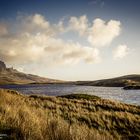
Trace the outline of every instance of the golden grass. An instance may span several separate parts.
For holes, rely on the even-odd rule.
[[[7,134],[9,139],[20,140],[110,140],[119,139],[140,139],[140,107],[121,103],[108,100],[104,100],[93,96],[91,99],[80,95],[75,97],[67,96],[60,97],[40,96],[35,95],[31,96],[26,96],[14,91],[0,89],[0,134]]]

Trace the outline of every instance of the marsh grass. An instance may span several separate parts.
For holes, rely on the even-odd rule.
[[[0,89],[0,134],[8,134],[8,139],[21,140],[100,140],[129,139],[140,140],[140,107],[121,103],[108,100],[101,99],[95,96],[81,95],[70,95],[59,97],[42,96],[34,95],[27,96],[20,94],[16,91],[6,90]]]

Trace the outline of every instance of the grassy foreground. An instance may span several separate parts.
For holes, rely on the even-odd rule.
[[[136,140],[140,140],[140,107],[121,103],[108,100],[101,99],[95,96],[81,95],[71,95],[59,97],[41,96],[36,95],[26,96],[14,91],[0,89],[0,134],[7,134],[7,139],[20,140],[116,140],[120,140],[118,139],[127,140],[131,139]]]

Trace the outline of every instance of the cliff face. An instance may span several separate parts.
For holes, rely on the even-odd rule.
[[[1,61],[0,62],[0,84],[22,84],[37,83],[48,83],[61,82],[58,80],[47,78],[41,77],[36,75],[28,74],[23,73],[18,71],[18,70],[11,68],[7,68],[5,63]]]

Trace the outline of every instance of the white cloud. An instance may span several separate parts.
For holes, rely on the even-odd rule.
[[[120,59],[124,57],[128,54],[130,50],[127,46],[128,45],[123,44],[125,45],[119,45],[114,51],[114,58],[116,59]]]
[[[18,27],[22,29],[20,29],[21,31],[19,32],[25,32],[33,34],[42,33],[47,34],[45,35],[53,36],[61,32],[64,32],[63,20],[57,21],[59,22],[55,24],[51,24],[46,18],[45,20],[45,17],[39,14],[34,14],[36,15],[26,16],[21,16],[19,19],[20,27]]]
[[[120,21],[112,20],[106,22],[103,20],[98,18],[94,20],[93,19],[93,24],[90,24],[86,15],[84,15],[80,17],[71,17],[69,21],[69,30],[67,31],[72,30],[77,32],[81,35],[79,36],[85,36],[85,37],[90,44],[94,47],[101,47],[110,45],[110,44],[116,37],[120,35],[121,28],[121,24]]]
[[[28,31],[29,31],[42,30],[40,31],[47,30],[48,30],[50,26],[50,24],[43,16],[39,14],[34,14],[36,15],[33,15],[25,17],[20,17],[23,19],[20,19],[22,23],[24,28],[26,29],[27,27]]]
[[[78,17],[80,18],[76,17],[71,17],[69,21],[69,28],[70,30],[74,30],[78,32],[80,35],[84,35],[88,30],[88,20],[86,15],[84,15],[82,16]]]
[[[120,27],[121,23],[119,21],[111,20],[106,23],[104,20],[100,19],[96,19],[93,21],[93,25],[90,29],[89,36],[88,35],[88,40],[91,44],[92,45],[96,47],[100,47],[109,45],[120,33],[121,28]]]
[[[81,61],[85,61],[87,63],[92,63],[99,62],[100,60],[99,51],[97,49],[86,46],[82,46],[81,44],[72,42],[66,42],[60,39],[49,38],[51,39],[48,42],[48,44],[46,48],[45,47],[46,53],[49,55],[47,56],[51,56],[56,64],[75,64]]]
[[[34,27],[34,31],[35,29],[36,28],[40,31],[38,32],[44,32],[48,34],[46,35],[52,36],[50,35],[55,35],[62,32],[66,32],[65,31],[63,23],[63,20],[58,21],[58,23],[54,24],[52,24],[41,15],[40,14],[36,14],[28,18],[31,18],[32,23],[31,25],[33,28],[35,24],[36,25],[35,28]],[[36,26],[37,26],[38,26],[37,28]],[[27,22],[26,23],[27,25]]]

